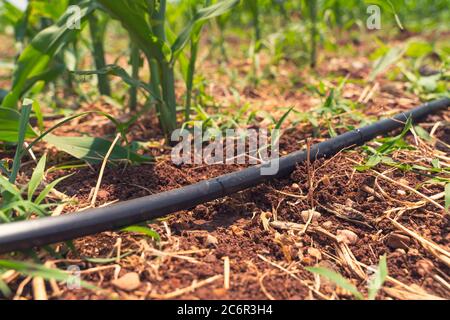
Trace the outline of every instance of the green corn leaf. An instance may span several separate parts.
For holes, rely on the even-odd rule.
[[[432,137],[430,135],[426,130],[419,126],[414,126],[414,130],[418,136],[422,139],[426,141],[431,141],[432,139]]]
[[[377,294],[382,287],[385,281],[388,274],[387,264],[386,260],[386,256],[385,255],[381,257],[381,258],[377,269],[370,281],[368,285],[368,298],[369,300],[373,300],[375,299]]]
[[[350,292],[354,295],[354,297],[360,300],[364,299],[363,295],[359,292],[357,288],[341,275],[340,274],[326,268],[320,267],[306,267],[305,269],[313,273],[317,274],[326,278],[334,283],[340,287]]]
[[[433,51],[433,47],[430,43],[422,41],[413,41],[409,43],[406,51],[406,55],[410,57],[417,58],[422,57],[432,52]]]
[[[21,198],[21,194],[20,192],[15,185],[11,183],[5,178],[1,175],[0,176],[0,190],[2,190],[2,192],[7,192],[14,196],[14,198],[18,198],[19,199]]]
[[[237,5],[241,0],[224,0],[216,3],[210,6],[200,9],[195,13],[193,18],[177,38],[171,47],[172,55],[171,62],[175,61],[180,53],[188,43],[191,37],[192,33],[196,33],[196,28],[198,28],[201,23],[213,18],[217,17],[229,11]]]
[[[401,58],[405,51],[405,49],[403,48],[397,47],[393,47],[385,54],[380,58],[375,61],[373,69],[370,75],[369,76],[369,81],[373,81],[378,75],[386,70]]]
[[[32,108],[36,117],[38,126],[40,131],[44,131],[44,120],[42,112],[40,105],[37,101],[33,101],[32,106]]]
[[[280,138],[280,131],[281,127],[286,120],[287,118],[294,108],[295,107],[290,107],[287,112],[285,112],[281,118],[278,121],[275,126],[274,136],[272,138],[272,144],[277,144]]]
[[[34,193],[39,186],[41,182],[44,178],[45,169],[46,161],[46,155],[43,155],[39,161],[36,167],[33,172],[32,176],[28,185],[28,200],[30,200],[31,202]]]
[[[23,16],[23,11],[21,10],[9,1],[2,1],[1,4],[0,9],[2,18],[3,18],[10,24],[15,26],[19,23]]]
[[[37,205],[34,203],[30,201],[24,201],[19,205],[21,206],[25,209],[27,214],[26,217],[27,218],[28,218],[34,213],[42,217],[48,216],[48,213],[47,208],[51,206],[51,204],[47,205]]]
[[[141,49],[149,60],[154,59],[160,61],[164,60],[164,56],[162,48],[162,42],[156,38],[148,21],[149,3],[145,0],[97,0],[103,10],[107,11],[113,18],[119,20],[123,26],[129,33],[132,39]]]
[[[53,66],[50,66],[45,70],[27,79],[23,87],[22,87],[20,96],[31,90],[35,94],[39,92],[43,89],[45,84],[54,80],[64,72],[66,68],[64,64],[57,64]]]
[[[10,223],[11,221],[11,219],[7,216],[3,210],[0,210],[0,223]]]
[[[36,205],[40,205],[41,203],[47,196],[56,186],[58,184],[63,180],[71,176],[72,176],[72,174],[70,175],[64,176],[57,179],[53,181],[47,185],[45,187],[41,192],[36,198],[34,202]]]
[[[75,37],[79,30],[71,27],[69,23],[72,18],[72,12],[67,12],[59,19],[57,23],[43,30],[36,35],[28,46],[24,49],[17,62],[17,67],[14,73],[12,90],[5,98],[2,103],[2,107],[9,108],[16,108],[25,86],[30,85],[29,80],[45,71],[55,54],[63,47]],[[78,4],[81,10],[80,15],[81,23],[94,11],[96,7],[92,1],[84,1]]]
[[[132,226],[122,229],[122,231],[130,232],[135,233],[142,234],[151,238],[159,242],[161,239],[160,240],[160,235],[155,231],[147,227],[141,226]]]
[[[432,165],[434,169],[439,169],[441,168],[440,161],[438,158],[434,158],[436,159],[432,159],[431,162]]]
[[[334,100],[335,100],[335,94],[334,89],[331,89],[329,93],[323,106],[324,109],[332,109]]]
[[[47,0],[45,1],[30,1],[31,11],[32,9],[32,14],[36,15],[40,17],[45,17],[53,20],[54,21],[58,20],[59,17],[64,14],[64,12],[67,8],[70,0],[53,0],[49,1]]]
[[[115,262],[119,258],[121,259],[131,255],[135,253],[134,251],[130,251],[120,255],[119,257],[105,258],[95,258],[83,257],[83,261],[84,260],[91,263],[98,264],[109,264]]]
[[[17,145],[12,167],[11,176],[10,174],[9,180],[11,183],[15,183],[18,172],[20,167],[21,161],[23,155],[22,151],[26,136],[28,125],[29,127],[29,118],[31,111],[33,100],[25,99],[21,110],[20,117],[18,135]]]
[[[128,141],[126,135],[125,129],[126,125],[119,122],[113,117],[105,112],[99,111],[88,111],[71,116],[64,119],[41,134],[30,143],[27,150],[31,149],[36,143],[42,140],[46,141],[49,134],[53,131],[67,123],[76,118],[83,117],[87,115],[92,113],[99,114],[106,117],[112,122],[113,122],[117,129],[120,133],[122,137],[128,145]]]
[[[383,158],[381,156],[377,155],[374,155],[370,156],[366,163],[364,165],[356,166],[356,168],[357,170],[362,172],[372,168],[377,165],[381,162]]]
[[[148,93],[155,99],[159,99],[157,95],[150,86],[143,82],[130,76],[124,69],[119,66],[111,64],[113,65],[108,65],[104,68],[99,70],[73,71],[74,74],[85,76],[83,75],[94,75],[105,74],[117,76],[121,78],[127,84],[132,87],[136,87],[144,89]]]
[[[397,148],[409,148],[408,144],[405,143],[403,139],[404,137],[412,127],[412,120],[413,119],[409,118],[406,122],[405,126],[400,134],[394,137],[379,139],[384,143],[379,147],[377,149],[377,153],[380,154],[387,154],[393,151]]]
[[[108,151],[111,145],[110,141],[101,138],[85,137],[61,137],[49,134],[45,137],[45,141],[53,145],[58,149],[67,153],[78,159],[80,159],[93,164],[102,162]],[[125,148],[118,145],[116,145],[113,150],[108,160],[110,161],[129,160],[133,162],[142,162],[149,161],[152,159],[131,152]]]
[[[20,118],[20,113],[13,109],[0,108],[0,141],[17,143],[18,139],[19,128]],[[30,125],[26,126],[25,138],[27,139],[36,137],[38,135],[34,131]]]
[[[7,95],[8,93],[8,91],[0,88],[0,103],[2,103],[2,102]]]

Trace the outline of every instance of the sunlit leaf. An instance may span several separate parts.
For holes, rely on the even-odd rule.
[[[354,295],[354,297],[361,300],[364,299],[363,295],[359,292],[357,288],[340,274],[326,268],[320,267],[306,267],[305,269],[313,273],[317,274],[326,278],[334,283],[338,286],[350,292]]]

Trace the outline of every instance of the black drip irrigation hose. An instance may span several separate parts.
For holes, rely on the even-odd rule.
[[[261,168],[266,165],[259,165],[173,190],[132,200],[126,201],[113,205],[55,217],[47,217],[26,221],[17,222],[0,225],[0,253],[24,250],[77,238],[109,230],[115,230],[138,223],[162,217],[175,212],[192,208],[200,204],[230,195],[261,183],[270,179],[284,177],[288,175],[295,169],[296,165],[307,160],[307,152],[303,150],[292,153],[279,159],[279,172],[275,175],[267,176],[261,174]],[[328,140],[312,146],[310,150],[311,161],[321,158],[329,157],[345,149],[361,145],[379,136],[404,126],[405,121],[409,118],[416,121],[428,115],[448,107],[450,103],[450,98],[443,98],[422,105],[407,112],[399,114],[392,118],[382,120],[368,126],[348,132]]]

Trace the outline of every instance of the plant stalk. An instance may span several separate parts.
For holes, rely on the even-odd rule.
[[[95,66],[97,70],[101,70],[106,67],[105,56],[104,44],[103,44],[106,25],[105,26],[106,22],[101,23],[96,15],[92,14],[88,18],[91,38],[93,47],[94,55]],[[101,95],[111,96],[111,91],[107,74],[97,74],[98,84],[98,89]]]
[[[136,44],[132,43],[131,46],[131,53],[130,60],[132,67],[132,78],[138,80],[139,78],[139,70],[141,65],[140,52],[139,48]],[[132,86],[129,91],[130,98],[129,103],[129,107],[131,111],[135,111],[137,108],[137,99],[138,89],[136,86]]]
[[[311,68],[315,68],[317,63],[317,44],[316,40],[317,36],[317,1],[315,0],[308,0],[309,14],[310,12],[311,27],[310,31],[311,41],[310,64]]]

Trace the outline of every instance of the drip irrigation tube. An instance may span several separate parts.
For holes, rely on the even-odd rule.
[[[270,179],[282,177],[291,173],[297,164],[307,160],[307,152],[303,150],[292,153],[279,159],[279,170],[276,175],[266,176],[261,174],[262,165],[255,166],[177,189],[123,202],[113,205],[55,217],[48,217],[31,220],[0,225],[0,253],[23,250],[73,239],[109,230],[114,230],[145,221],[161,217],[175,212],[192,208],[200,204],[230,195],[256,185]],[[415,121],[450,106],[450,98],[442,98],[422,105],[405,113],[401,113],[392,118],[382,120],[368,126],[348,132],[315,145],[311,146],[310,155],[314,159],[332,156],[342,150],[363,144],[381,135],[404,126],[404,122],[410,117]]]

